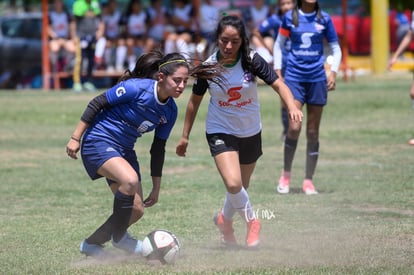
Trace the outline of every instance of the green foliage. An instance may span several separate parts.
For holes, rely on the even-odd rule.
[[[324,111],[320,134],[320,157],[314,181],[320,194],[316,196],[305,196],[300,189],[304,174],[305,126],[301,135],[294,163],[291,194],[282,196],[275,192],[276,183],[282,169],[283,149],[280,139],[281,127],[278,96],[267,86],[261,86],[259,91],[263,124],[263,156],[259,159],[248,193],[262,223],[262,247],[256,251],[224,249],[219,242],[219,234],[212,222],[212,215],[222,207],[225,189],[208,150],[204,133],[204,123],[209,97],[205,98],[193,129],[187,157],[182,159],[175,155],[175,146],[180,136],[189,89],[177,101],[181,113],[168,143],[160,202],[147,210],[143,218],[129,229],[131,233],[141,239],[154,228],[165,228],[175,233],[183,244],[181,257],[174,266],[163,266],[121,253],[109,244],[105,248],[115,256],[107,261],[99,261],[83,257],[78,250],[79,244],[111,214],[112,196],[104,180],[91,181],[87,176],[80,160],[69,159],[65,153],[65,146],[87,103],[96,94],[74,94],[68,91],[54,92],[0,92],[0,258],[2,274],[269,274],[411,274],[413,269],[414,225],[413,147],[407,146],[407,140],[414,137],[413,124],[413,112],[408,95],[412,78],[411,74],[371,77],[362,76],[346,84],[338,79],[337,90],[329,94],[329,102]],[[149,148],[153,134],[149,134],[137,141],[136,150],[141,164],[145,197],[151,187],[149,172]],[[236,236],[240,243],[244,242],[245,226],[238,216],[235,220]]]

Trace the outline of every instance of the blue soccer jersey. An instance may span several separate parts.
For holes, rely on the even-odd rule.
[[[132,149],[137,139],[143,134],[151,131],[155,129],[155,136],[163,140],[167,140],[174,125],[177,117],[177,107],[175,102],[171,97],[164,103],[159,101],[157,95],[157,82],[150,79],[130,79],[121,82],[106,91],[106,96],[110,107],[103,110],[96,116],[93,125],[90,126],[85,134],[85,138],[91,137],[117,144],[122,147]]]
[[[323,52],[324,46],[324,38],[329,43],[334,42],[338,42],[338,37],[330,16],[321,10],[321,18],[318,17],[316,12],[306,14],[299,10],[298,15],[298,26],[294,26],[292,18],[292,11],[288,11],[284,17],[279,33],[289,38],[291,42],[291,50],[289,51],[286,69],[284,77],[288,80],[308,82],[316,82],[325,80],[326,76],[324,68],[324,56]]]
[[[263,21],[259,27],[259,31],[263,37],[266,33],[272,33],[273,35],[274,40],[276,41],[279,30],[282,24],[283,16],[279,16],[278,14],[273,14],[265,20]],[[287,64],[287,59],[288,53],[290,49],[291,42],[288,38],[282,48],[281,46],[282,56],[282,67],[283,75]]]
[[[267,34],[272,34],[274,39],[276,39],[277,35],[278,35],[279,29],[282,23],[282,19],[279,15],[275,14],[273,14],[265,20],[259,25],[258,29],[262,36],[266,35]]]

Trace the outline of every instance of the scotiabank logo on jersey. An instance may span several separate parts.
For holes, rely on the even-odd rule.
[[[227,93],[229,97],[227,101],[222,101],[221,99],[218,103],[220,107],[237,107],[239,108],[252,103],[253,99],[253,98],[243,101],[237,101],[241,98],[241,94],[239,91],[244,87],[240,86],[236,86],[238,87],[233,87],[227,90]]]

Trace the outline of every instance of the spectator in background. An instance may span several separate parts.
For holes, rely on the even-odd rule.
[[[75,58],[75,64],[73,74],[73,90],[76,92],[80,92],[84,90],[92,92],[97,90],[92,82],[92,74],[95,64],[95,47],[98,39],[104,36],[105,25],[101,18],[101,14],[100,3],[96,0],[76,0],[73,5],[73,14],[75,18],[74,24],[75,22],[76,36],[75,41],[76,45]],[[85,81],[82,86],[82,67],[84,60],[87,60],[87,69]]]
[[[75,49],[75,43],[73,39],[72,40],[73,35],[71,32],[70,25],[72,21],[72,18],[68,11],[65,9],[64,4],[62,0],[55,0],[53,4],[53,9],[49,13],[49,26],[48,33],[49,37],[50,57],[52,71],[61,71],[65,65],[69,64],[74,57]]]
[[[201,59],[205,60],[204,59],[212,53],[212,49],[211,48],[215,46],[215,32],[218,22],[220,18],[220,12],[219,8],[213,5],[212,0],[203,0],[199,8],[198,15],[198,23],[200,30],[200,35],[203,40],[204,38],[204,43],[200,43],[197,48],[197,52],[201,53]]]
[[[397,41],[398,45],[402,40],[406,33],[410,28],[410,23],[408,18],[403,11],[398,11],[396,15],[397,27]]]
[[[394,20],[397,27],[396,29],[396,33],[397,45],[399,45],[409,29],[410,29],[410,20],[401,8],[398,7],[397,6]]]
[[[170,23],[174,28],[174,31],[168,34],[165,43],[165,53],[169,53],[177,51],[184,55],[189,60],[192,56],[192,51],[190,47],[190,43],[193,42],[193,38],[196,32],[196,17],[195,11],[193,6],[189,0],[174,0],[172,8],[168,12],[168,16]]]
[[[108,2],[102,5],[103,20],[105,24],[105,29],[106,47],[104,55],[104,60],[107,70],[110,71],[116,70],[117,71],[124,71],[124,64],[126,60],[127,53],[127,49],[126,42],[123,36],[122,17],[122,12],[117,9],[117,0],[109,0]]]
[[[278,34],[280,25],[281,25],[283,15],[289,10],[293,8],[295,1],[293,0],[278,0],[277,3],[277,7],[274,8],[274,12],[270,16],[260,23],[259,27],[254,29],[253,35],[255,40],[259,40],[261,45],[263,45],[273,56],[273,51],[274,43]]]
[[[150,29],[148,33],[149,37],[154,40],[154,47],[163,47],[164,42],[166,33],[168,30],[167,9],[163,5],[163,0],[151,0],[150,8],[149,6],[148,11],[150,18]]]
[[[220,9],[220,11],[225,13],[228,15],[233,15],[237,16],[242,17],[243,10],[244,10],[254,5],[254,0],[212,0],[212,5]]]
[[[244,10],[243,16],[245,20],[251,34],[251,41],[256,51],[269,63],[273,63],[273,58],[271,53],[264,43],[258,36],[253,34],[257,33],[261,23],[267,19],[271,15],[271,11],[269,6],[265,2],[265,0],[254,0],[253,5]]]
[[[273,49],[280,27],[282,23],[283,17],[285,13],[293,8],[295,4],[295,0],[279,0],[277,3],[278,6],[276,12],[273,14],[260,24],[259,28],[255,31],[253,35],[268,49],[273,57]],[[290,49],[290,44],[291,42],[288,38],[285,43],[281,49],[282,55],[282,66],[279,77],[283,78],[287,60],[288,52]],[[284,141],[287,133],[288,125],[288,116],[286,108],[283,106],[283,102],[281,102],[281,117],[283,128],[281,140]]]
[[[127,36],[126,41],[128,52],[128,67],[131,71],[134,68],[137,57],[138,57],[144,53],[148,53],[152,49],[154,45],[154,40],[148,37],[148,33],[150,22],[150,17],[149,13],[145,10],[140,0],[131,0],[128,5],[127,10],[125,15],[126,35]]]

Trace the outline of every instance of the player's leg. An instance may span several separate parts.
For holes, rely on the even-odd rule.
[[[106,161],[98,170],[98,174],[107,178],[111,182],[116,184],[110,187],[114,194],[113,213],[96,231],[81,244],[81,252],[87,255],[92,253],[88,253],[87,249],[89,244],[92,245],[101,246],[112,238],[114,246],[118,247],[132,253],[140,253],[141,246],[141,242],[130,237],[127,233],[127,229],[130,224],[132,211],[135,205],[138,216],[142,216],[143,212],[142,199],[142,190],[140,186],[139,176],[134,168],[122,157],[113,157]],[[86,249],[82,252],[82,244]],[[118,243],[123,245],[117,245]]]
[[[244,203],[244,209],[241,214],[244,216],[247,226],[246,243],[248,247],[255,247],[259,245],[260,241],[260,236],[261,225],[259,220],[256,216],[247,193],[247,189],[249,188],[251,175],[253,174],[257,161],[263,153],[262,151],[261,132],[251,137],[239,139],[239,158],[241,173],[243,187],[242,189],[242,193],[245,192],[247,199]]]
[[[251,206],[250,200],[247,192],[242,183],[242,173],[240,167],[239,160],[239,156],[237,151],[231,151],[227,152],[224,152],[214,157],[216,165],[222,178],[226,188],[230,202],[233,207],[247,223],[256,218],[253,210]],[[255,163],[247,165],[244,165],[244,167],[249,166],[248,170],[253,171]]]
[[[233,218],[234,214],[238,211],[237,204],[235,208],[234,202],[236,194],[240,193],[242,188],[242,184],[241,173],[239,164],[238,153],[235,151],[229,151],[220,153],[214,157],[215,162],[218,170],[224,182],[226,189],[226,196],[223,208],[214,218],[215,223],[219,229],[222,235],[222,240],[224,244],[229,245],[234,245],[237,243],[236,239],[234,235],[233,222]]]
[[[323,81],[308,83],[306,87],[308,96],[307,109],[307,115],[306,136],[307,140],[306,159],[306,164],[305,177],[302,188],[306,195],[311,195],[318,194],[313,184],[312,180],[317,164],[319,153],[319,131],[321,119],[323,111],[323,106],[327,104],[327,98],[328,92],[326,80]]]
[[[313,184],[312,180],[317,164],[319,153],[319,128],[323,110],[323,106],[319,105],[315,105],[307,104],[307,118],[306,135],[307,139],[306,156],[306,160],[305,179],[303,185],[303,191],[309,195],[314,194],[318,194]]]
[[[289,193],[290,189],[291,170],[298,142],[298,138],[299,138],[302,126],[302,122],[298,122],[290,120],[288,120],[289,125],[286,137],[284,143],[284,155],[283,170],[281,176],[278,181],[277,192],[281,194],[285,194]],[[302,109],[303,106],[301,102],[295,100],[295,105],[296,103],[297,108]]]
[[[142,216],[144,211],[142,199],[142,191],[139,176],[134,168],[130,165],[128,161],[120,157],[108,159],[98,170],[99,174],[118,183],[119,187],[117,189],[113,187],[114,195],[114,201],[113,212],[110,221],[112,228],[112,243],[117,247],[132,253],[140,253],[141,247],[140,241],[133,239],[127,234],[127,229],[130,225],[131,217],[134,205],[136,206],[137,216]]]
[[[283,103],[282,101],[281,104],[281,108],[280,106],[281,114],[281,118],[283,130],[281,136],[281,140],[284,142],[286,138],[287,133],[289,125],[289,117],[288,112],[286,108]]]

